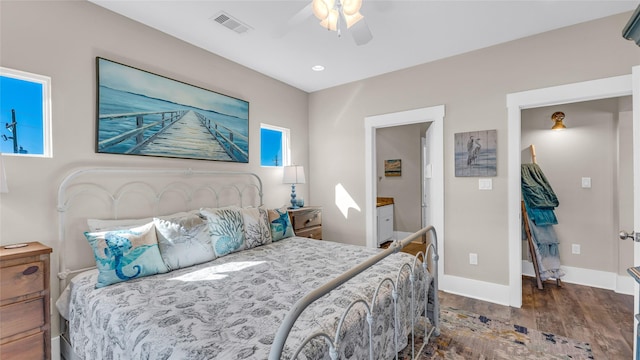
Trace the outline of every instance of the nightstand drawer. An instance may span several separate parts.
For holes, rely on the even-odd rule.
[[[308,228],[321,225],[322,223],[322,212],[318,209],[312,209],[305,211],[299,212],[292,216],[294,230],[300,230],[298,229]]]
[[[45,305],[44,298],[40,297],[35,299],[16,303],[0,307],[0,317],[2,320],[2,327],[0,327],[0,340],[4,339],[23,332],[34,329],[38,329],[45,324]]]
[[[51,360],[50,302],[49,277],[50,254],[53,249],[37,242],[27,242],[26,246],[10,247],[0,246],[0,359],[5,360],[19,359],[23,360],[40,359]]]
[[[0,286],[3,290],[0,294],[0,301],[16,297],[41,291],[45,289],[44,268],[44,262],[39,261],[2,268],[0,270]]]
[[[313,228],[306,228],[298,231],[298,230],[295,231],[295,235],[300,237],[304,237],[321,240],[322,238],[322,229],[321,225]]]
[[[9,360],[44,359],[46,354],[45,347],[45,332],[40,332],[3,345],[0,349],[0,359],[5,360]]]

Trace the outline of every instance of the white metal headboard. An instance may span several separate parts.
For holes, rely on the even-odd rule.
[[[228,206],[263,206],[263,191],[261,179],[255,173],[206,170],[177,169],[84,168],[70,172],[59,185],[57,206],[58,214],[59,265],[60,291],[66,286],[66,279],[69,275],[93,268],[95,263],[92,251],[84,236],[84,232],[88,230],[87,219],[140,219],[198,209]]]

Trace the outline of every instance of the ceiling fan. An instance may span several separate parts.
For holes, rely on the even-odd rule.
[[[292,28],[298,26],[314,14],[320,21],[320,25],[330,31],[336,31],[339,37],[341,37],[342,31],[346,29],[352,36],[355,42],[358,46],[367,44],[373,37],[371,32],[363,16],[359,11],[362,5],[362,0],[313,0],[289,19],[287,23],[275,30],[275,37],[281,37]]]
[[[320,25],[325,28],[332,31],[336,31],[340,38],[342,29],[347,28],[352,35],[357,45],[363,45],[372,40],[372,35],[363,15],[359,12],[362,5],[362,0],[313,0],[311,4],[314,15],[320,20]]]

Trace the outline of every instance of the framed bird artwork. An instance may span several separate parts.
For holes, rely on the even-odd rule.
[[[455,177],[484,177],[497,176],[497,158],[496,154],[497,146],[497,130],[484,130],[482,131],[474,131],[454,134],[455,146]]]

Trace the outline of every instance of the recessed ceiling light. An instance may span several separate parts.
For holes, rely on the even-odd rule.
[[[326,68],[324,66],[320,65],[316,65],[312,67],[312,70],[318,72],[322,71]]]

